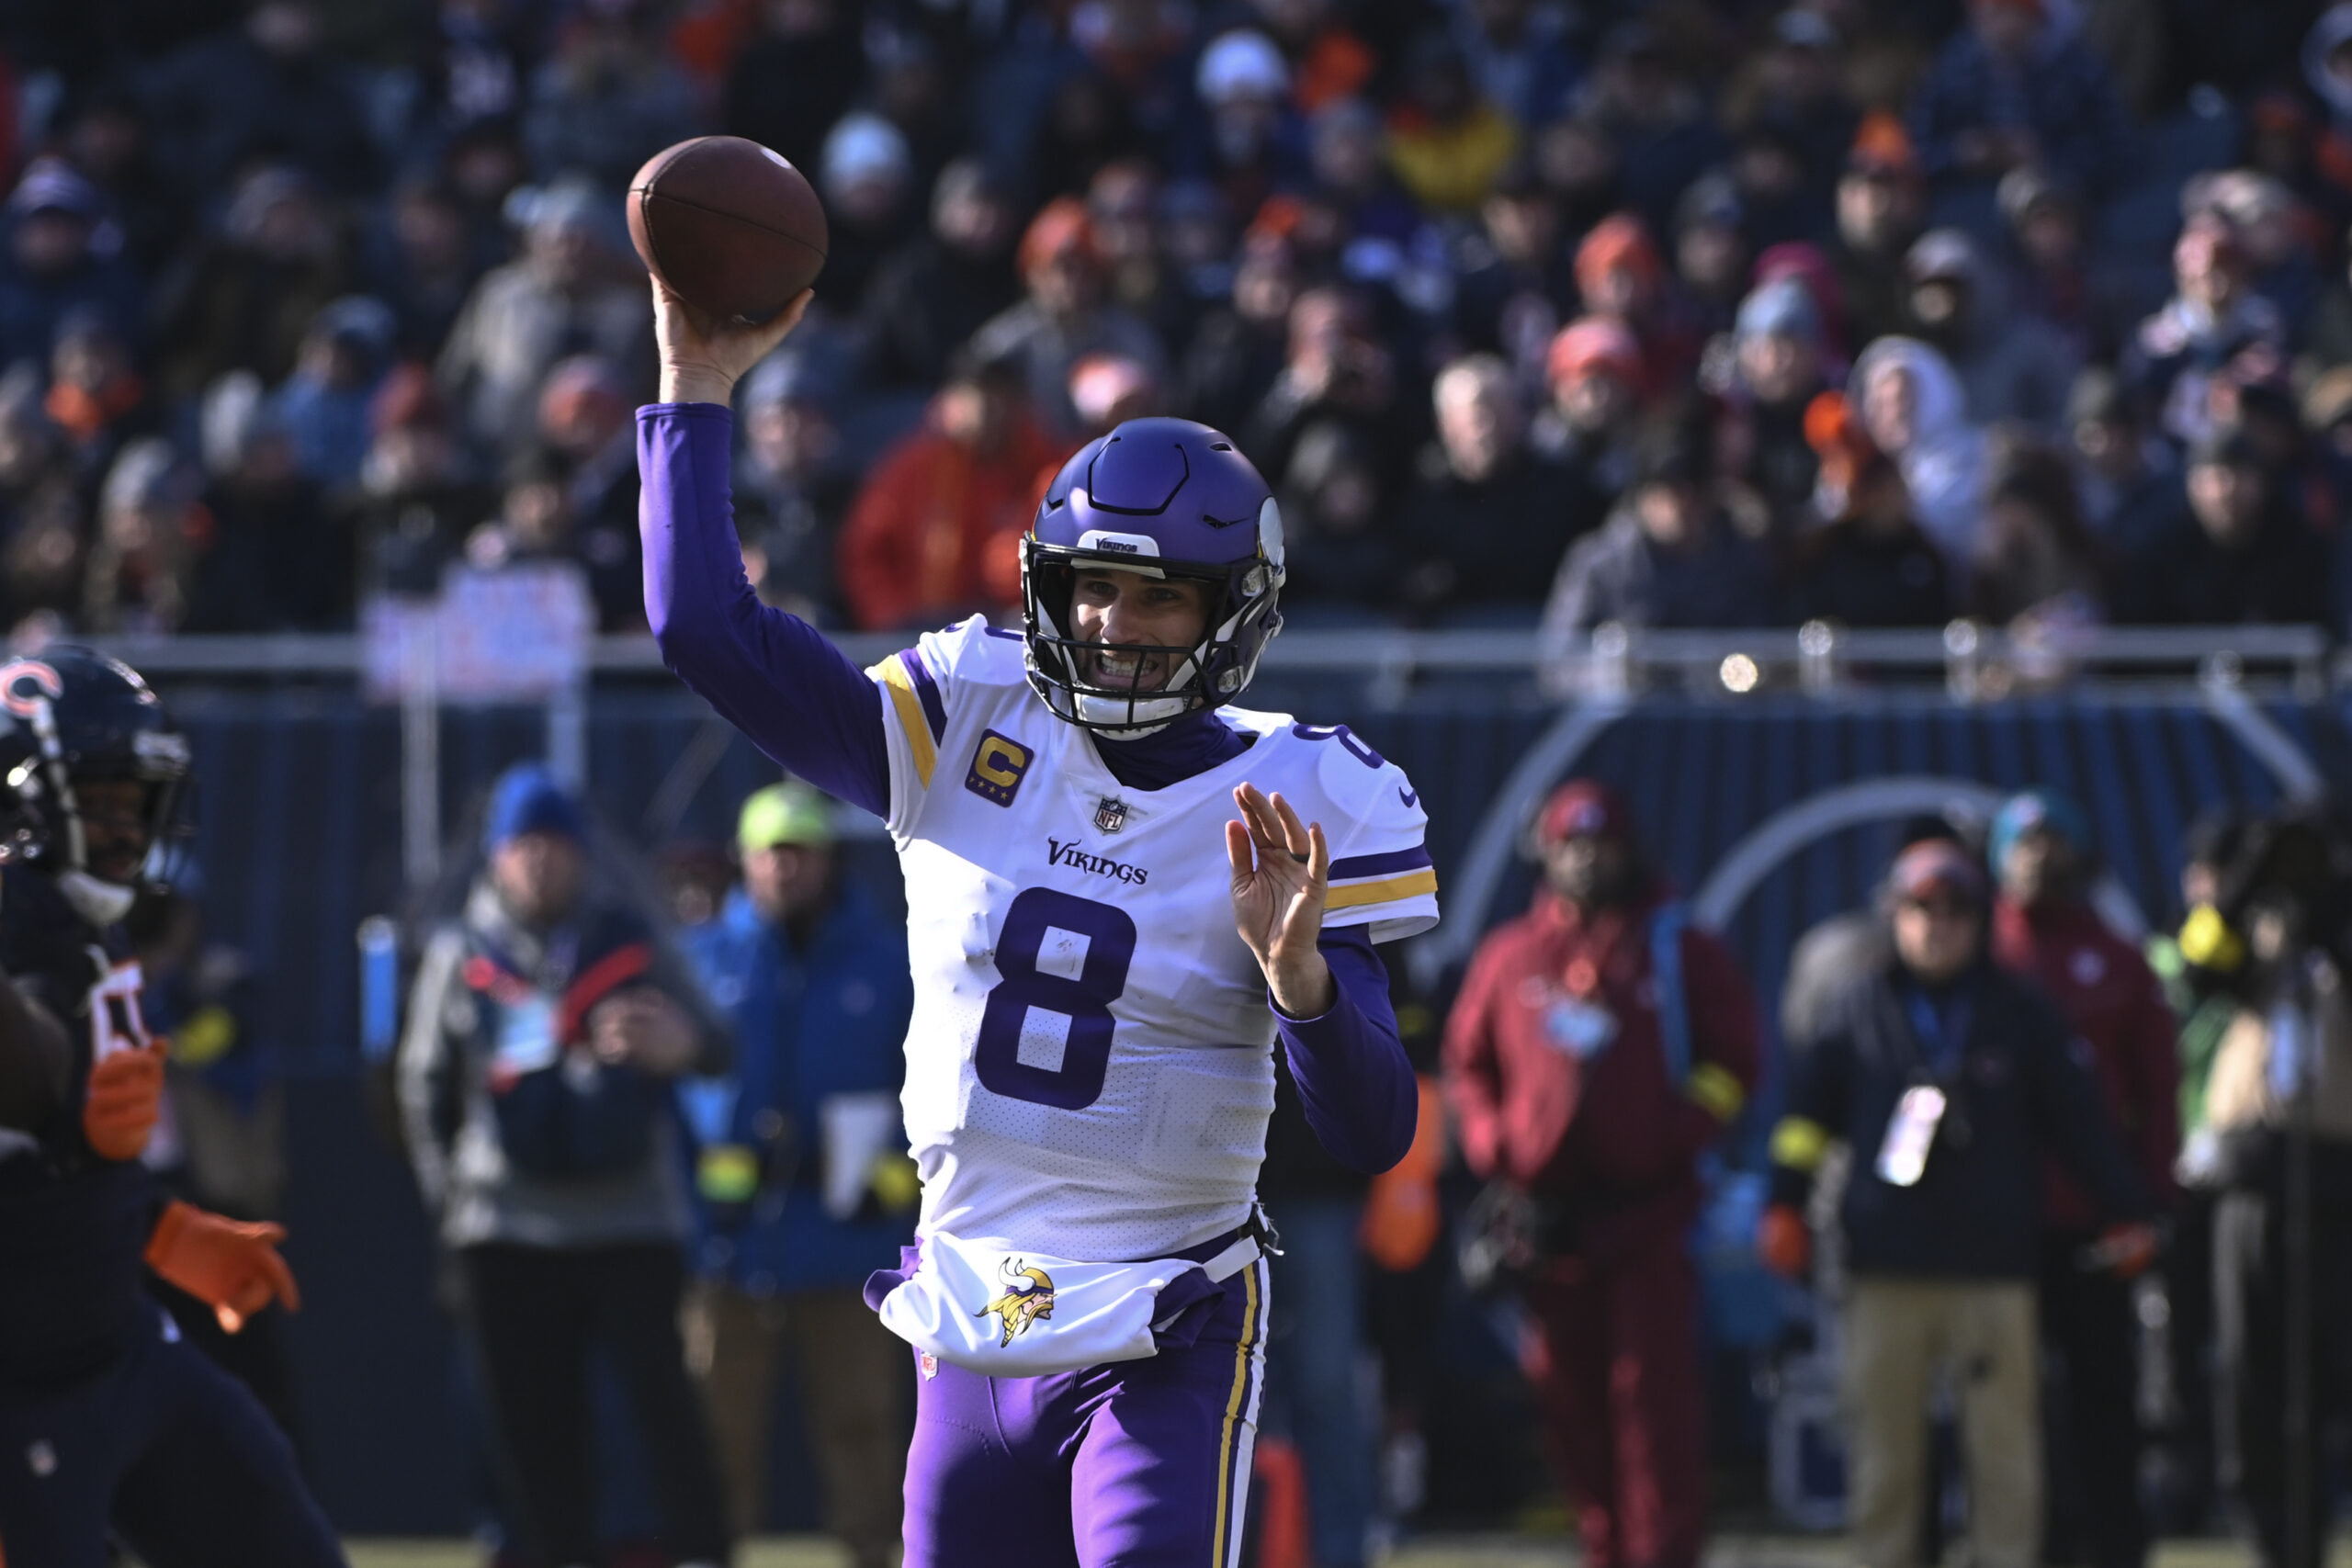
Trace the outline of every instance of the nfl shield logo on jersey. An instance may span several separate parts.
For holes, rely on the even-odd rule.
[[[1097,829],[1105,833],[1115,833],[1123,829],[1129,810],[1126,803],[1114,797],[1101,797],[1092,820]]]

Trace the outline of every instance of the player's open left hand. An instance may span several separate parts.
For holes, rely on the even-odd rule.
[[[660,371],[660,396],[664,402],[730,402],[735,383],[775,349],[796,327],[813,299],[813,290],[802,290],[778,315],[757,324],[740,318],[721,318],[688,303],[658,276],[651,277]]]
[[[1238,931],[1263,969],[1276,1004],[1285,1015],[1301,1018],[1320,1017],[1333,1002],[1334,981],[1317,946],[1331,862],[1321,825],[1306,825],[1280,793],[1270,796],[1246,783],[1232,792],[1240,817],[1225,827],[1232,877],[1231,892]]]
[[[167,1205],[150,1235],[144,1260],[164,1280],[213,1307],[223,1330],[233,1335],[274,1299],[291,1311],[300,1309],[300,1297],[292,1273],[276,1248],[287,1233],[277,1224],[238,1222],[178,1201]]]

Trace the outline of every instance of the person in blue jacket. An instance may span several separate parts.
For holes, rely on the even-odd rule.
[[[901,1046],[913,1001],[905,930],[838,871],[829,802],[797,781],[760,790],[744,803],[737,833],[743,876],[717,918],[681,938],[712,998],[733,1023],[738,1045],[733,1077],[688,1080],[680,1094],[695,1141],[702,1281],[690,1314],[690,1359],[705,1387],[739,1529],[748,1535],[763,1521],[769,1434],[780,1355],[789,1351],[824,1489],[826,1521],[861,1568],[887,1565],[897,1544],[907,1436],[900,1417],[909,1370],[905,1348],[865,1304],[860,1292],[869,1273],[894,1266],[911,1232],[918,1187],[900,1118]]]

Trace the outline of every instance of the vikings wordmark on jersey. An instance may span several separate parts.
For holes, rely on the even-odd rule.
[[[1437,920],[1436,877],[1423,842],[1426,818],[1406,775],[1348,732],[1226,705],[1216,716],[1252,740],[1237,757],[1159,790],[1127,790],[1108,773],[1086,732],[1046,710],[1027,683],[1021,638],[973,620],[926,637],[870,671],[888,698],[889,825],[906,869],[916,1005],[907,1046],[906,1124],[924,1181],[921,1233],[1069,1259],[1150,1259],[1198,1246],[1248,1223],[1273,1098],[1273,1031],[1262,974],[1235,930],[1222,833],[1238,784],[1283,794],[1305,819],[1322,823],[1334,853],[1326,926],[1365,926],[1375,942],[1414,935]]]

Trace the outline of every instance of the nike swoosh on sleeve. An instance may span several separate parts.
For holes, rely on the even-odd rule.
[[[1418,806],[1418,793],[1406,786],[1399,785],[1398,792],[1401,801],[1408,808]]]

